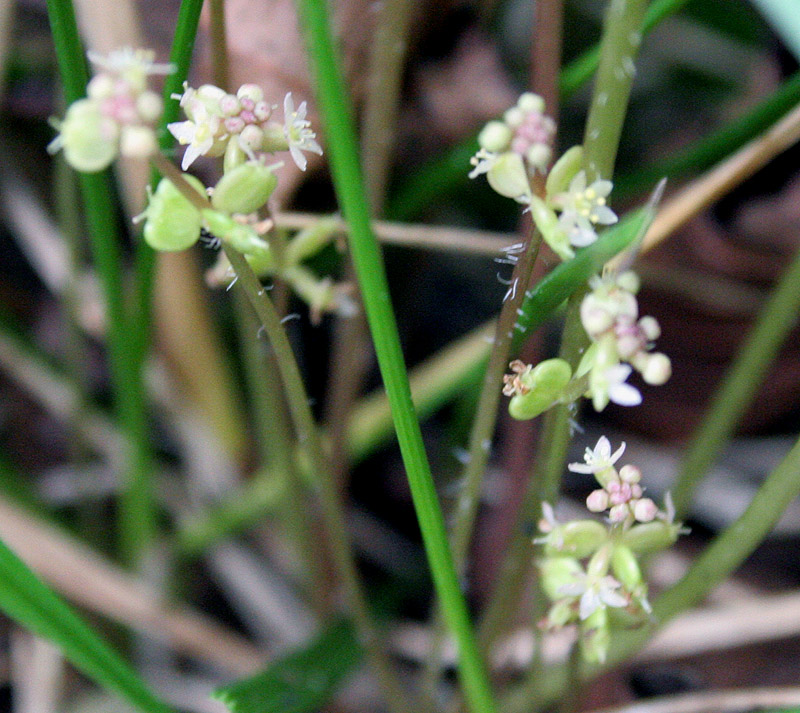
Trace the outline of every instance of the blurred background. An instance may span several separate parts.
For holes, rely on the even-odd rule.
[[[119,437],[110,422],[109,375],[102,342],[102,302],[83,238],[75,184],[45,150],[54,133],[47,118],[64,114],[45,6],[40,0],[0,0],[0,390],[0,498],[37,519],[5,522],[0,535],[44,542],[39,526],[46,521],[111,560],[116,558],[111,528],[119,467]],[[610,407],[600,415],[586,412],[575,440],[575,458],[602,433],[627,442],[629,461],[638,463],[656,495],[668,488],[681,452],[765,299],[800,244],[800,149],[794,146],[682,227],[637,265],[644,282],[639,307],[662,324],[659,348],[671,357],[674,375],[666,387],[645,387],[641,408]],[[487,231],[501,244],[526,227],[515,205],[466,177],[477,131],[529,88],[537,38],[532,0],[437,1],[414,4],[382,218],[415,225]],[[690,0],[648,34],[643,44],[615,173],[617,213],[645,201],[663,175],[669,196],[742,144],[682,161],[698,142],[740,119],[780,90],[788,108],[800,101],[800,11],[793,0]],[[165,542],[199,509],[220,499],[257,473],[260,460],[242,350],[247,337],[236,329],[229,293],[205,289],[201,273],[214,263],[213,250],[198,248],[188,254],[160,256],[154,311],[154,350],[147,374]],[[133,638],[140,666],[186,710],[221,710],[205,694],[264,655],[276,655],[305,640],[313,628],[306,601],[297,595],[295,562],[280,507],[268,508],[246,528],[183,559],[166,546],[138,576],[164,599],[184,602],[225,625],[242,658],[221,675],[220,662],[153,641],[152,632]],[[400,621],[397,648],[410,667],[419,658],[432,594],[402,464],[389,433],[342,479],[353,537],[370,587]],[[487,255],[469,254],[456,241],[448,251],[393,245],[384,250],[407,361],[412,368],[497,314],[511,269]],[[691,515],[693,532],[661,574],[669,582],[701,542],[739,515],[761,479],[785,455],[800,423],[800,343],[796,327],[768,373],[730,448],[705,481]],[[648,695],[709,687],[797,683],[800,627],[714,652],[636,665],[591,687],[582,704],[587,708]],[[232,83],[255,82],[279,103],[285,92],[309,101],[313,125],[319,125],[292,3],[284,0],[225,0]],[[27,711],[113,709],[49,650],[4,620],[0,626],[0,710]],[[473,604],[480,607],[509,531],[527,463],[534,457],[535,424],[512,424],[501,414],[466,587]],[[110,3],[82,0],[75,3],[87,45],[100,51],[131,44],[151,47],[166,59],[179,4],[173,0]],[[715,603],[749,601],[759,593],[785,591],[800,583],[800,509],[795,508]],[[425,422],[425,435],[444,507],[452,508],[479,383],[475,377]],[[289,331],[320,419],[330,417],[330,365],[342,327],[332,316],[314,326],[303,303],[288,303]],[[333,5],[353,98],[360,107],[369,91],[365,71],[380,1],[337,0]],[[324,159],[314,159],[305,175],[285,167],[274,209],[327,214],[337,209]],[[562,61],[565,66],[598,41],[605,3],[598,0],[565,1]],[[578,89],[558,106],[559,150],[580,142],[592,83]],[[357,393],[380,388],[373,356],[362,336],[349,346],[358,369]],[[124,642],[127,622],[109,619],[115,592],[102,603],[81,602],[113,640]],[[138,237],[129,220],[139,209],[121,181],[119,225],[128,258]],[[375,710],[369,683],[357,676],[340,704],[346,710]],[[556,353],[559,325],[550,324],[525,349],[529,361]],[[206,19],[190,83],[212,81]],[[347,265],[333,246],[315,258],[314,269],[347,279]],[[77,590],[91,571],[78,570],[61,591]],[[586,480],[566,479],[568,494],[586,495]],[[520,673],[512,652],[505,676]],[[543,270],[557,263],[552,255],[542,256]],[[208,161],[197,169],[214,175]]]

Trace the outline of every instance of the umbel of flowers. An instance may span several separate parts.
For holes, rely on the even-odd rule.
[[[66,161],[76,170],[84,172],[96,172],[106,169],[119,155],[137,158],[148,158],[156,148],[155,125],[161,115],[163,108],[160,96],[148,88],[149,75],[168,74],[173,71],[172,65],[154,63],[155,53],[149,50],[124,48],[110,53],[107,58],[90,52],[89,59],[99,70],[87,86],[87,97],[72,103],[62,121],[52,120],[60,134],[47,146],[51,154],[63,149]]]
[[[651,611],[647,596],[647,585],[642,576],[637,557],[664,549],[672,545],[682,531],[681,523],[675,523],[671,499],[667,493],[663,512],[651,499],[642,496],[641,471],[634,465],[624,465],[618,471],[615,465],[625,450],[624,442],[613,454],[607,437],[601,437],[594,449],[586,449],[585,462],[569,464],[570,471],[593,475],[600,487],[587,497],[587,507],[592,513],[608,513],[604,523],[594,519],[576,520],[564,523],[557,522],[552,507],[545,502],[539,528],[543,535],[534,542],[543,546],[543,554],[538,562],[541,588],[552,604],[541,626],[550,630],[576,624],[579,628],[581,652],[588,663],[602,663],[606,658],[613,630],[643,623]]]
[[[515,106],[507,111],[502,119],[488,122],[478,136],[479,150],[471,160],[470,179],[485,174],[490,185],[497,193],[527,205],[544,240],[564,260],[574,257],[574,248],[587,246],[597,240],[597,228],[615,223],[618,218],[606,203],[613,187],[611,181],[599,179],[589,183],[586,173],[582,168],[583,150],[581,146],[571,148],[548,170],[552,155],[552,144],[556,127],[552,119],[544,115],[545,107],[543,99],[536,94],[524,93]],[[531,186],[531,178],[538,173],[547,176],[544,197],[536,195]]]
[[[267,164],[267,155],[286,150],[302,171],[308,166],[303,151],[323,153],[307,118],[305,101],[296,108],[290,93],[283,100],[283,122],[272,120],[275,105],[268,104],[260,87],[246,83],[234,95],[210,84],[194,89],[185,84],[183,93],[172,98],[179,100],[188,120],[167,125],[170,131],[186,148],[181,166],[185,169],[201,156],[224,157],[224,174],[213,188],[207,188],[195,177],[182,173],[183,192],[167,178],[162,178],[154,191],[148,190],[148,206],[135,222],[144,221],[143,238],[155,251],[179,251],[193,246],[205,234],[216,247],[222,242],[242,253],[260,277],[280,277],[310,306],[312,320],[331,310],[348,316],[354,309],[346,288],[334,284],[329,278],[320,279],[301,263],[331,243],[336,225],[327,220],[297,234],[278,251],[272,249],[269,238],[275,227],[268,216],[267,203],[278,182],[275,171],[284,163]],[[63,148],[67,162],[76,170],[92,172],[104,169],[119,155],[151,158],[157,150],[154,126],[162,112],[161,99],[146,87],[149,75],[170,73],[172,66],[155,64],[152,51],[126,49],[113,52],[106,58],[90,54],[91,61],[102,70],[88,83],[87,98],[71,104],[63,121],[54,122],[61,131],[49,148],[52,153]],[[227,283],[234,277],[223,255],[211,275],[213,284]],[[199,196],[194,202],[185,195],[193,189]]]
[[[593,277],[589,283],[592,289],[582,301],[580,312],[582,324],[591,341],[574,374],[567,362],[561,359],[546,360],[534,367],[515,360],[510,365],[512,373],[504,377],[503,393],[511,397],[508,410],[512,417],[523,420],[536,417],[557,403],[569,403],[584,395],[591,399],[595,410],[602,411],[609,402],[632,407],[641,403],[641,393],[627,381],[634,368],[640,372],[645,382],[652,385],[664,385],[671,373],[670,359],[665,355],[651,350],[660,332],[658,322],[651,316],[639,317],[636,293],[639,288],[639,279],[633,271],[627,271],[617,275],[610,273],[603,277]]]

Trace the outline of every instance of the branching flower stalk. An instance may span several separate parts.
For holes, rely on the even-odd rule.
[[[588,185],[600,178],[611,178],[619,139],[635,70],[634,62],[640,43],[642,22],[647,4],[644,0],[612,0],[608,8],[601,48],[601,57],[584,137],[582,163]],[[557,490],[570,438],[570,424],[574,414],[570,405],[561,405],[549,411],[545,418],[536,466],[527,488],[508,551],[500,568],[500,573],[481,626],[481,636],[488,645],[501,630],[502,623],[511,619],[523,584],[531,570],[528,542],[528,524],[539,518],[542,498],[553,498]],[[560,355],[575,370],[581,354],[588,343],[580,321],[579,311],[584,293],[578,292],[569,300]]]
[[[311,461],[316,476],[314,483],[317,487],[335,566],[345,591],[360,638],[367,652],[373,669],[389,704],[396,713],[406,713],[410,710],[403,691],[397,680],[387,656],[380,636],[372,620],[353,556],[339,494],[329,474],[327,461],[299,369],[279,317],[259,280],[246,259],[237,249],[223,241],[221,246],[250,304],[256,313],[272,347],[283,384],[297,440],[303,446]],[[160,154],[155,154],[152,159],[157,169],[199,210],[208,210],[209,204],[170,162]]]

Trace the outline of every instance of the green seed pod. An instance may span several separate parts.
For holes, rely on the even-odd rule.
[[[249,214],[259,210],[267,201],[277,185],[277,178],[274,174],[272,168],[264,165],[257,161],[249,161],[225,173],[216,185],[212,197],[212,204],[217,210],[227,213]]]
[[[517,154],[508,152],[502,154],[495,159],[487,173],[487,179],[491,187],[502,196],[517,199],[523,196],[529,196],[531,192],[528,178],[522,158]]]
[[[580,144],[572,147],[563,154],[553,166],[548,175],[546,183],[546,195],[548,202],[553,196],[567,191],[572,180],[583,167],[583,148]]]
[[[201,215],[197,208],[186,198],[179,191],[169,179],[162,177],[155,191],[150,197],[148,206],[145,212],[146,220],[143,231],[144,240],[155,250],[169,252],[184,250],[195,244],[199,240],[201,229]],[[200,195],[205,196],[205,188],[199,180],[189,174],[183,174],[185,178]]]
[[[262,252],[269,249],[268,245],[250,226],[241,224],[227,215],[207,208],[201,213],[208,230],[216,237],[230,245],[238,251],[246,255]]]
[[[568,363],[562,359],[554,358],[542,362],[529,372],[520,377],[522,384],[529,389],[526,393],[513,395],[509,403],[509,414],[514,418],[520,420],[532,419],[547,410],[558,400],[572,375],[572,370]]]
[[[642,576],[640,567],[634,554],[629,547],[619,544],[614,547],[611,564],[613,574],[616,578],[630,593],[642,584]]]
[[[608,531],[601,523],[595,520],[578,520],[556,526],[545,538],[545,552],[547,556],[569,555],[579,559],[587,557],[595,552],[607,541]]]
[[[601,664],[605,662],[610,644],[610,630],[607,611],[605,607],[598,607],[581,625],[581,632],[580,643],[581,651],[584,661],[591,664]]]
[[[622,543],[635,553],[639,554],[656,552],[667,548],[674,544],[678,537],[682,526],[678,523],[671,524],[661,521],[653,521],[635,525],[622,534]]]
[[[598,548],[590,560],[587,566],[587,575],[590,577],[603,577],[607,574],[610,565],[612,552],[611,547],[611,543],[605,542],[602,547]]]
[[[60,127],[60,135],[47,147],[52,153],[63,147],[65,159],[70,166],[79,171],[91,173],[101,171],[110,165],[118,153],[119,128],[116,122],[101,113],[98,102],[91,99],[80,99],[71,104]]]
[[[565,598],[561,590],[564,586],[572,584],[583,574],[583,570],[578,560],[570,557],[548,557],[538,563],[540,574],[539,582],[542,590],[551,601],[557,601]]]
[[[546,203],[536,196],[531,196],[530,207],[532,217],[544,240],[563,261],[573,258],[575,254],[570,245],[568,236],[561,226],[555,213]]]
[[[300,231],[287,245],[285,259],[288,266],[296,265],[306,259],[315,255],[332,241],[340,222],[335,216],[318,220],[314,225]]]

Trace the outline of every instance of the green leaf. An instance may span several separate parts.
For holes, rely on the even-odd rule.
[[[234,713],[304,713],[317,710],[327,702],[345,676],[359,663],[362,653],[351,624],[346,621],[339,621],[327,629],[309,644],[270,665],[265,671],[216,690],[212,697],[222,702]]]
[[[618,223],[604,232],[595,243],[577,252],[574,258],[562,263],[542,279],[527,295],[520,309],[520,314],[515,330],[512,352],[517,352],[526,335],[540,327],[552,314],[578,287],[601,269],[606,262],[633,244],[644,235],[655,214],[652,204],[629,213]]]
[[[146,713],[172,713],[173,709],[158,699],[133,669],[107,644],[59,597],[47,586],[4,544],[0,541],[0,609],[22,626],[59,647],[65,657],[90,678],[103,687],[112,691]]]

